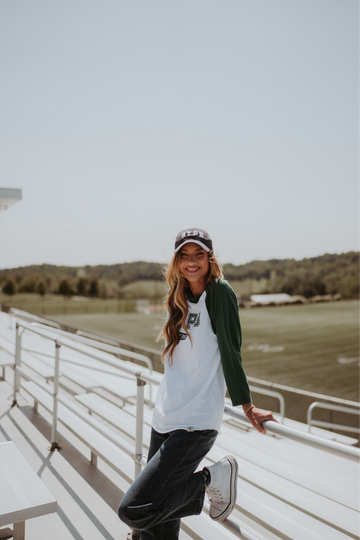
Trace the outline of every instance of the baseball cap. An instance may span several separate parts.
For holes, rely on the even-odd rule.
[[[213,247],[212,241],[209,234],[205,230],[197,228],[193,228],[180,231],[176,238],[175,243],[175,253],[179,251],[185,244],[190,243],[195,243],[199,245],[207,252],[212,251]]]

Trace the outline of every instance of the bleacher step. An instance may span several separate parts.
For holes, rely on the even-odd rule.
[[[134,480],[134,463],[132,459],[114,444],[82,420],[60,403],[58,403],[58,421],[62,423],[65,427],[83,442],[95,454],[102,459],[121,476],[130,483]],[[53,407],[53,400],[50,395],[32,381],[22,382],[22,386],[30,396],[47,410],[52,413]]]

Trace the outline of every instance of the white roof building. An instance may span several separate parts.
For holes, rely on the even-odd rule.
[[[0,188],[0,210],[6,210],[8,207],[22,199],[22,194],[21,189],[9,188]]]
[[[256,303],[265,305],[268,304],[278,304],[291,303],[294,301],[294,297],[286,293],[280,293],[276,294],[261,294],[251,295],[250,297],[251,301],[256,302]]]

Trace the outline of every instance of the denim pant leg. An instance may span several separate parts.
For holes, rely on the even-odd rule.
[[[160,523],[140,532],[140,540],[149,540],[170,538],[170,540],[179,538],[180,526],[180,518]],[[148,457],[148,463],[151,459],[170,435],[169,433],[161,434],[152,429]]]
[[[166,434],[160,434],[153,430],[151,440],[150,450],[153,455],[147,465],[129,489],[120,504],[118,512],[120,519],[133,528],[141,530],[141,540],[148,540],[177,540],[179,535],[180,518],[191,515],[199,514],[202,509],[205,491],[205,478],[202,472],[194,473],[199,464],[215,442],[217,431],[211,430],[188,432],[184,430],[179,430]]]

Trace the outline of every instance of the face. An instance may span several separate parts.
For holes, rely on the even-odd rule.
[[[180,262],[179,267],[181,275],[187,279],[194,294],[199,292],[201,288],[205,289],[205,278],[209,270],[209,261],[207,252],[195,243],[189,243],[184,245],[180,252]]]

